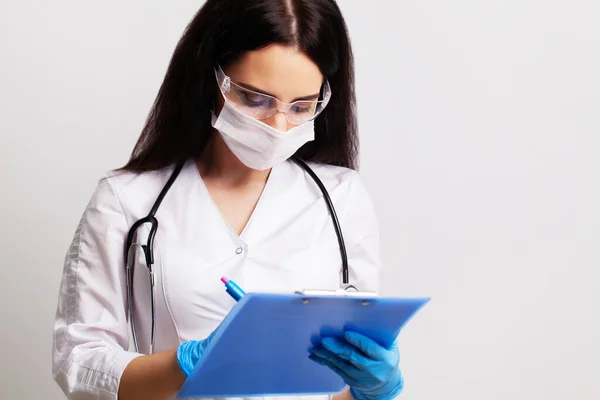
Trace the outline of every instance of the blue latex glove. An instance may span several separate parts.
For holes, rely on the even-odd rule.
[[[350,388],[350,392],[355,400],[390,400],[399,395],[403,388],[403,380],[399,367],[399,353],[396,341],[389,349],[381,346],[370,338],[355,332],[346,332],[343,340],[330,337],[323,338],[320,345],[310,350],[309,358],[318,363],[328,367],[338,374]]]
[[[186,341],[180,344],[177,349],[177,360],[180,367],[186,377],[188,377],[210,342],[215,332],[214,330],[206,339],[197,341],[197,340]]]

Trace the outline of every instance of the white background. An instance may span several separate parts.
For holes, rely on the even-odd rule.
[[[431,296],[432,300],[406,327],[401,336],[402,366],[406,381],[403,399],[529,399],[600,399],[600,37],[600,2],[579,0],[426,0],[339,0],[354,40],[362,147],[362,174],[379,212],[383,258],[387,267],[384,295]],[[93,189],[104,171],[124,164],[140,131],[180,34],[199,6],[200,1],[106,0],[101,2],[0,0],[0,236],[1,242],[0,317],[0,399],[64,398],[51,377],[52,326],[64,254]]]

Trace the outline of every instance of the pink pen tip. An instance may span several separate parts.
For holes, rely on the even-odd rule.
[[[221,280],[225,285],[228,281],[229,280],[225,277],[222,277]]]

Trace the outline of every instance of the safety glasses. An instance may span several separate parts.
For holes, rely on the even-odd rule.
[[[299,100],[291,103],[285,103],[272,96],[254,91],[239,85],[232,81],[231,78],[224,73],[220,66],[215,69],[218,86],[225,100],[235,108],[244,114],[258,120],[263,120],[268,118],[279,112],[285,113],[288,123],[295,125],[300,125],[315,119],[323,110],[329,102],[331,95],[331,90],[327,78],[322,86],[320,95],[318,99]]]

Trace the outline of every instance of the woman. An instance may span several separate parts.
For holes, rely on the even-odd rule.
[[[247,291],[288,292],[304,288],[333,289],[340,287],[340,253],[327,206],[317,185],[290,156],[306,161],[325,185],[337,212],[346,243],[350,282],[362,291],[378,290],[380,269],[377,222],[371,202],[356,171],[357,147],[352,55],[344,21],[334,0],[208,0],[191,22],[178,45],[143,132],[127,165],[101,179],[83,215],[66,258],[55,324],[53,363],[54,377],[69,399],[162,399],[175,396],[234,301],[225,292],[219,278],[227,275]],[[349,333],[345,341],[325,337],[309,358],[336,371],[349,386],[334,399],[392,399],[401,392],[403,384],[398,365],[398,347],[383,348],[363,336]],[[156,292],[156,340],[151,351],[150,306],[147,275],[136,275],[133,302],[139,348],[130,352],[124,244],[134,222],[146,216],[177,165],[183,166],[155,214],[160,221],[153,250]],[[136,274],[144,274],[144,253],[140,251],[133,256]],[[147,243],[148,227],[137,230],[136,243]]]

